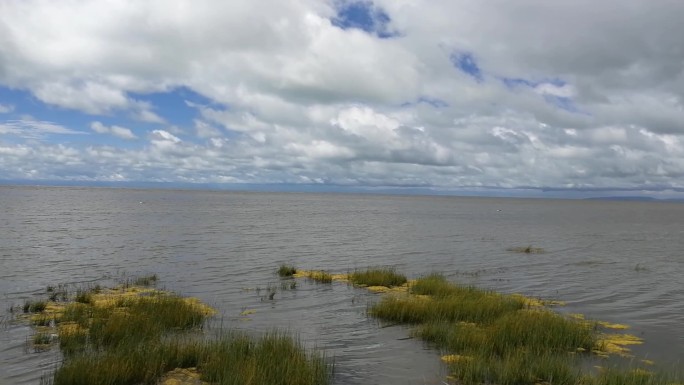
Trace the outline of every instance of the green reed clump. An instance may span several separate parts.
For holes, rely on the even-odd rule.
[[[356,270],[350,274],[349,279],[351,282],[357,285],[376,286],[383,286],[388,287],[401,286],[407,282],[406,276],[398,273],[392,268],[370,268],[363,271]]]
[[[280,332],[271,332],[258,339],[254,339],[242,334],[233,334],[209,346],[206,360],[199,363],[198,368],[203,374],[203,378],[213,383],[222,384],[239,385],[246,384],[300,385],[329,384],[331,372],[323,357],[309,353],[304,349],[300,342]]]
[[[95,347],[106,346],[113,346],[127,343],[131,341],[146,341],[158,339],[166,332],[172,330],[185,330],[201,326],[206,316],[202,309],[187,302],[178,296],[156,294],[149,297],[145,297],[132,301],[117,311],[111,311],[111,309],[94,309],[92,321],[89,330],[90,341]]]
[[[53,339],[52,340],[52,336],[48,333],[36,333],[33,337],[33,341],[34,345],[47,345],[51,343]]]
[[[629,370],[610,368],[601,371],[597,377],[585,378],[583,385],[672,385],[677,385],[682,384],[684,380],[681,375],[674,372],[670,373],[665,373],[661,372],[657,373],[638,368]]]
[[[369,314],[378,318],[390,321],[404,323],[422,323],[438,321],[451,322],[457,321],[485,323],[492,322],[504,314],[524,308],[524,301],[518,298],[502,296],[498,294],[472,289],[470,295],[461,293],[453,296],[434,297],[398,296],[387,296],[369,309]]]
[[[325,271],[311,271],[308,275],[308,277],[316,282],[321,283],[332,283],[333,279],[333,275]]]
[[[40,314],[33,317],[32,318],[32,324],[36,326],[50,326],[52,325],[54,321],[54,317],[50,315],[44,314]]]
[[[66,285],[61,284],[56,287],[54,286],[47,286],[46,292],[50,301],[56,302],[60,300],[63,301],[67,301],[69,298],[69,294],[68,289]]]
[[[472,356],[466,356],[456,362],[449,364],[450,373],[459,380],[459,385],[479,385],[483,384],[516,385],[550,384],[559,385],[580,385],[580,370],[575,368],[574,359],[569,355],[562,355],[545,353],[541,354],[534,354],[522,349],[516,349],[501,356],[482,354],[476,354]]]
[[[411,286],[410,290],[412,294],[442,297],[453,294],[457,291],[460,291],[460,287],[449,283],[443,275],[437,273],[433,273],[415,281]]]
[[[174,368],[164,362],[160,347],[156,345],[139,344],[88,353],[79,354],[64,361],[61,367],[53,375],[53,385],[80,385],[115,384],[119,385],[138,384],[153,385],[167,371]]]
[[[75,302],[67,305],[64,309],[64,311],[59,321],[62,323],[71,322],[76,324],[82,327],[88,327],[91,318],[93,318],[93,307],[88,304],[78,303],[80,302]]]
[[[61,366],[55,372],[52,379],[53,385],[139,385],[156,385],[164,374],[176,368],[197,368],[202,374],[202,380],[217,384],[280,384],[289,385],[328,384],[331,372],[323,358],[304,349],[299,342],[279,332],[270,333],[259,339],[253,339],[243,334],[229,333],[218,340],[203,340],[196,334],[188,334],[188,330],[201,328],[212,310],[196,301],[167,293],[155,291],[143,291],[133,289],[99,296],[91,293],[90,301],[73,302],[65,306],[58,319],[59,345],[65,358]]]
[[[26,301],[23,306],[22,309],[24,313],[38,313],[44,311],[47,305],[47,301]]]
[[[163,374],[175,368],[196,367],[202,374],[202,379],[217,385],[229,384],[252,385],[263,384],[286,385],[326,385],[330,382],[331,372],[323,357],[306,351],[298,341],[280,332],[272,332],[260,338],[253,338],[244,334],[230,333],[215,341],[199,340],[192,340],[180,338],[160,340],[155,343],[124,345],[97,353],[80,355],[65,362],[54,375],[54,385],[127,384],[154,385]]]
[[[519,348],[523,348],[535,353],[554,352],[587,351],[597,346],[598,341],[590,326],[568,319],[560,315],[544,309],[534,310],[526,309],[508,313],[502,316],[493,323],[491,329],[490,343],[493,351],[502,355],[509,351]]]
[[[285,264],[281,264],[277,271],[277,274],[281,277],[292,277],[297,271],[295,267],[294,266]]]
[[[451,284],[440,274],[431,274],[416,281],[409,291],[414,295],[387,296],[369,309],[369,313],[378,318],[395,322],[416,324],[413,334],[451,354],[449,360],[452,373],[462,385],[488,384],[514,385],[544,383],[576,385],[579,378],[579,372],[572,358],[574,353],[591,350],[598,342],[590,326],[565,318],[546,309],[530,309],[524,298],[517,296],[510,296],[466,286]]]
[[[93,294],[95,294],[91,291],[89,290],[78,289],[74,301],[79,303],[88,304],[92,304],[93,298]]]
[[[153,285],[158,281],[158,277],[155,273],[151,275],[143,276],[136,278],[133,282],[134,285],[139,286],[145,286],[145,287]]]
[[[453,323],[437,321],[422,324],[417,326],[412,332],[413,336],[417,336],[441,349],[450,352],[457,352],[463,354],[477,350],[483,347],[490,346],[490,337],[488,329],[473,323],[457,322]]]

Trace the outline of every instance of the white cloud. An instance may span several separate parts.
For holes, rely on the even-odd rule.
[[[140,150],[109,148],[94,143],[87,149],[74,145],[68,159],[78,158],[85,166],[95,159],[108,159],[92,173],[103,178],[268,182],[458,186],[616,187],[652,185],[679,186],[684,164],[681,141],[684,131],[684,57],[679,36],[684,35],[684,4],[676,1],[649,2],[645,0],[561,1],[546,3],[533,0],[483,2],[466,0],[448,2],[375,0],[391,19],[388,29],[400,35],[386,40],[359,30],[343,30],[331,24],[335,2],[312,0],[289,1],[265,0],[212,3],[181,1],[117,2],[28,0],[0,4],[0,85],[27,90],[47,104],[95,115],[121,115],[146,123],[166,125],[149,133],[149,146]],[[180,87],[202,94],[208,103],[189,103],[198,113],[183,123],[174,121],[164,108],[144,101],[144,94],[169,92]],[[48,134],[51,128],[16,122],[0,123],[0,134],[28,139]],[[454,67],[450,57],[454,52],[469,53],[483,75],[478,79]],[[91,130],[128,139],[136,138],[130,129],[93,122]],[[35,175],[51,175],[52,162],[34,164]],[[16,156],[30,163],[31,145],[23,142]],[[56,123],[55,133],[74,132]],[[86,176],[87,170],[79,166],[72,172]]]
[[[4,114],[8,113],[13,112],[15,108],[14,105],[8,104],[0,104],[0,114]]]
[[[179,138],[168,132],[164,130],[153,130],[151,134],[150,135],[150,139],[154,142],[169,142],[175,144],[182,142]]]
[[[47,135],[65,135],[84,134],[84,132],[73,130],[53,122],[27,119],[23,120],[11,120],[0,123],[0,134],[5,135],[11,135],[24,138],[33,139],[38,139],[43,138]]]
[[[115,125],[107,126],[98,121],[93,121],[90,126],[92,130],[98,133],[103,134],[110,134],[120,138],[130,140],[138,138],[130,129],[123,127]]]

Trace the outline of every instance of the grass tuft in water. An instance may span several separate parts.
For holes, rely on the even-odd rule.
[[[64,361],[47,382],[55,385],[134,384],[155,385],[167,373],[179,368],[197,368],[203,381],[210,381],[213,385],[232,384],[245,384],[324,385],[330,382],[331,372],[323,357],[309,352],[295,339],[279,332],[272,332],[258,339],[232,332],[225,333],[217,340],[207,340],[198,332],[213,310],[195,300],[156,290],[131,286],[128,280],[124,287],[111,290],[93,289],[79,293],[72,303],[60,305],[58,313],[53,313],[61,351],[64,355]],[[34,336],[34,346],[47,346],[48,334],[39,333]],[[90,300],[75,301],[81,296]]]
[[[143,276],[137,278],[133,281],[133,285],[146,287],[154,285],[158,281],[158,277],[155,273],[151,275]]]
[[[519,247],[512,247],[505,250],[513,252],[517,253],[534,254],[542,254],[546,252],[546,250],[542,248],[534,247],[531,245],[527,245],[529,246]]]
[[[333,275],[328,272],[324,271],[313,271],[309,272],[308,277],[316,282],[321,283],[332,283],[333,279]]]
[[[350,274],[349,279],[354,285],[377,286],[392,287],[404,285],[408,280],[405,275],[397,273],[395,269],[391,268],[370,268],[364,271],[356,270]]]
[[[412,292],[424,293],[434,289],[438,295],[431,295],[427,294],[408,296],[387,296],[369,309],[370,315],[382,319],[395,322],[405,323],[452,322],[467,322],[490,323],[507,313],[525,308],[524,300],[470,287],[459,287],[454,285],[441,288],[433,282],[429,282],[429,289],[419,279],[412,288]],[[429,279],[434,282],[434,277]]]
[[[440,274],[431,274],[416,281],[411,286],[409,295],[386,296],[381,301],[369,308],[369,314],[384,320],[417,325],[412,333],[451,354],[445,361],[449,363],[452,374],[462,385],[490,384],[509,385],[545,383],[576,385],[580,377],[574,361],[577,352],[589,351],[597,345],[597,340],[589,325],[571,320],[543,308],[530,308],[524,297],[505,295],[473,287],[451,284]]]
[[[33,337],[33,341],[34,345],[49,345],[52,341],[52,337],[50,334],[46,333],[36,333]]]
[[[47,305],[47,301],[26,301],[23,306],[22,309],[24,313],[38,313],[44,311]]]
[[[295,267],[291,265],[283,264],[281,264],[277,271],[277,274],[281,277],[292,277],[297,271]]]
[[[244,334],[232,332],[215,341],[184,339],[163,340],[157,343],[132,346],[124,346],[97,353],[80,355],[68,361],[54,374],[54,385],[127,384],[155,384],[164,373],[176,368],[196,368],[200,371],[202,380],[218,385],[228,384],[325,385],[330,382],[331,372],[323,357],[307,352],[297,340],[280,332],[269,333],[259,338],[254,338]]]
[[[74,301],[79,303],[88,304],[92,304],[93,300],[93,294],[95,294],[91,291],[89,290],[78,289]]]
[[[675,372],[669,373],[655,373],[639,368],[627,370],[611,368],[602,370],[600,374],[594,378],[588,378],[584,380],[587,385],[679,385],[683,384],[681,374],[679,378]]]

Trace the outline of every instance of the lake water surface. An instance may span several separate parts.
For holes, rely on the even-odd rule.
[[[628,324],[646,343],[633,349],[636,355],[670,368],[684,363],[684,204],[668,203],[321,194],[266,193],[0,186],[0,385],[40,383],[40,376],[52,370],[60,358],[58,351],[36,353],[26,347],[31,327],[13,320],[7,309],[26,300],[44,298],[47,285],[108,281],[127,275],[155,273],[161,278],[158,286],[199,298],[218,308],[221,314],[213,324],[259,332],[277,327],[293,331],[309,346],[315,346],[335,361],[335,384],[440,384],[444,374],[437,352],[408,337],[407,327],[384,327],[365,316],[366,304],[379,296],[339,283],[321,286],[301,280],[295,290],[279,291],[273,300],[263,299],[263,291],[253,290],[280,283],[274,272],[280,263],[291,263],[302,269],[323,269],[339,273],[370,266],[393,266],[413,278],[438,270],[451,280],[505,292],[566,301],[558,311],[584,314],[589,318]],[[530,245],[546,249],[544,254],[511,253],[507,248]],[[239,315],[244,309],[257,310],[247,318]]]

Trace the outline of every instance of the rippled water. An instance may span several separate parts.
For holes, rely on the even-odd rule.
[[[391,265],[413,277],[434,271],[444,272],[450,279],[506,292],[514,292],[566,301],[567,305],[558,311],[583,313],[592,318],[632,325],[632,333],[644,337],[647,342],[633,351],[665,366],[680,365],[684,360],[684,204],[660,203],[314,194],[287,194],[78,188],[0,187],[0,384],[38,384],[42,373],[49,372],[60,358],[57,352],[35,353],[25,347],[31,328],[11,320],[7,308],[44,295],[47,286],[61,283],[90,282],[124,274],[158,273],[163,287],[197,297],[219,308],[222,314],[215,323],[260,332],[277,326],[298,333],[303,341],[335,358],[337,384],[438,384],[444,374],[436,352],[409,338],[406,327],[383,327],[365,316],[366,303],[379,297],[343,284],[317,285],[301,281],[295,290],[279,291],[273,301],[262,300],[263,292],[248,290],[280,283],[273,271],[284,261],[305,269],[319,268],[337,272],[370,266]],[[531,245],[548,250],[545,254],[516,254],[506,248]],[[257,310],[248,321],[240,320],[239,313],[246,309]]]

